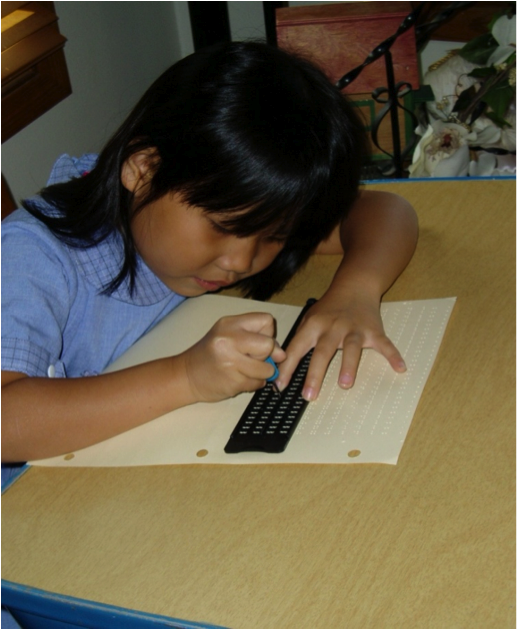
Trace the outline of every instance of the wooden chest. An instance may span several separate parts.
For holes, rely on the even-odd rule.
[[[397,31],[402,22],[412,10],[411,2],[345,2],[328,5],[317,5],[276,9],[276,24],[278,45],[286,50],[299,53],[316,63],[327,75],[333,83],[351,70],[362,64],[372,50]],[[365,122],[365,128],[369,137],[374,120],[383,106],[373,100],[371,94],[374,89],[387,86],[385,61],[382,57],[366,67],[362,72],[344,91],[356,105]],[[396,83],[402,81],[410,83],[413,89],[419,88],[419,77],[414,28],[410,28],[396,40],[391,48]],[[393,140],[390,119],[386,116],[378,129],[378,139],[382,150],[371,144],[372,159],[385,159],[384,151],[393,153]],[[400,133],[400,146],[404,146],[413,133],[413,124],[400,108],[398,114]],[[405,100],[407,106],[412,107],[411,96]]]
[[[298,51],[314,60],[326,73],[334,83],[349,71],[362,64],[368,55],[376,46],[395,33],[404,19],[412,11],[411,2],[345,2],[328,5],[318,5],[278,9],[276,15],[277,39],[280,47],[293,51]],[[408,81],[416,90],[419,82],[414,29],[412,28],[398,38],[391,48],[396,82]],[[385,60],[381,58],[365,68],[361,74],[344,92],[352,94],[370,93],[373,89],[386,85]]]

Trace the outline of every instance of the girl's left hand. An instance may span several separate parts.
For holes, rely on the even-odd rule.
[[[280,390],[286,387],[300,359],[313,347],[314,350],[306,378],[302,394],[305,399],[311,401],[318,397],[326,371],[337,350],[342,349],[342,362],[338,383],[340,387],[347,389],[353,386],[363,348],[372,348],[384,356],[395,371],[401,373],[406,371],[406,366],[400,353],[384,332],[378,300],[362,295],[334,296],[326,294],[309,310],[287,350],[287,358],[279,367],[279,376],[276,383]]]

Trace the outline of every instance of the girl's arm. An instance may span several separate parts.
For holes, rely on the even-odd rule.
[[[2,371],[2,460],[13,462],[44,458],[66,453],[91,445],[128,430],[180,407],[201,401],[218,401],[244,391],[252,391],[264,385],[266,379],[272,375],[272,366],[263,361],[270,354],[276,361],[283,361],[285,354],[274,342],[274,319],[267,313],[253,313],[241,316],[222,318],[201,341],[180,355],[150,362],[120,371],[98,376],[66,379],[31,377],[15,372]]]
[[[317,398],[328,366],[337,349],[343,349],[339,385],[347,389],[353,385],[361,354],[363,348],[373,348],[385,356],[395,371],[403,373],[406,369],[403,358],[385,334],[380,314],[380,299],[411,260],[417,242],[418,228],[416,215],[410,204],[399,196],[386,192],[363,191],[347,217],[328,239],[319,246],[316,253],[331,254],[343,254],[343,259],[327,291],[309,312],[287,351],[287,358],[281,366],[277,384],[281,390],[286,386],[298,362],[311,348],[315,348],[306,379],[303,394],[306,399],[313,400]]]

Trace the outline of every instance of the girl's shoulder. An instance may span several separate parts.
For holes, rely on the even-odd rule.
[[[13,212],[2,221],[1,235],[2,239],[2,247],[9,245],[12,240],[16,240],[17,243],[26,239],[31,241],[35,239],[40,239],[58,244],[59,240],[43,222],[23,208],[19,208]],[[52,213],[53,209],[49,206],[42,201],[42,206],[47,206],[45,209],[46,213]]]
[[[48,279],[61,277],[72,292],[78,290],[78,286],[88,286],[96,293],[102,291],[118,272],[123,254],[119,239],[115,234],[99,243],[88,247],[71,245],[59,237],[41,220],[22,208],[17,210],[2,221],[1,241],[2,277],[38,276]],[[42,211],[48,215],[52,213],[53,208],[41,199]]]
[[[6,277],[11,273],[14,277],[24,273],[36,273],[43,277],[52,272],[55,279],[57,274],[64,275],[70,278],[77,275],[70,249],[41,221],[26,210],[21,208],[15,211],[2,221],[1,242],[2,276]]]

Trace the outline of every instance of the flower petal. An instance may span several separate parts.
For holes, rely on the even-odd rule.
[[[473,129],[476,134],[476,138],[472,143],[482,146],[492,145],[497,143],[500,141],[502,134],[502,130],[489,120],[487,117],[483,116],[476,120],[473,126]]]
[[[495,169],[497,162],[496,157],[492,154],[484,152],[478,152],[478,161],[471,161],[469,167],[469,176],[476,176],[480,177],[485,176],[491,176]]]
[[[509,19],[506,15],[502,16],[496,21],[491,30],[491,34],[500,46],[507,46],[511,44],[516,44],[516,14]]]
[[[408,168],[410,178],[411,177],[428,177],[431,173],[427,172],[425,166],[425,149],[432,141],[434,137],[434,131],[432,126],[428,125],[424,134],[422,128],[415,131],[423,134],[421,139],[414,150],[412,163]]]
[[[447,158],[440,161],[436,166],[432,176],[435,177],[459,177],[468,175],[469,161],[469,149],[467,145],[459,147],[457,151]]]
[[[516,50],[516,46],[506,45],[504,46],[499,46],[492,54],[489,58],[487,64],[489,66],[497,66],[506,61]]]

